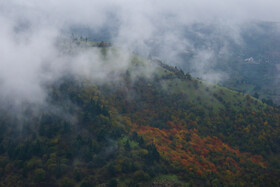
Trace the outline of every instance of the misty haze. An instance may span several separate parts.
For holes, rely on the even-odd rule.
[[[45,1],[27,0],[1,0],[0,8],[0,186],[76,186],[87,187],[94,186],[125,187],[226,186],[280,186],[280,15],[280,2],[273,0],[225,0],[187,0],[162,1],[156,0],[105,0],[101,1],[89,0],[78,1],[74,0]]]

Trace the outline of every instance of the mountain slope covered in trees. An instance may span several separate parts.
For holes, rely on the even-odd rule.
[[[111,81],[95,81],[73,76],[65,77],[55,84],[48,85],[48,106],[42,107],[34,111],[35,106],[26,106],[22,115],[17,115],[6,108],[1,108],[0,119],[0,186],[168,186],[279,186],[280,164],[279,156],[280,148],[280,131],[279,127],[280,115],[279,110],[263,103],[256,98],[193,78],[179,69],[166,65],[159,61],[149,61],[133,55],[130,64],[126,70],[119,73],[116,78],[113,71]],[[107,53],[112,48],[99,48],[105,59]]]

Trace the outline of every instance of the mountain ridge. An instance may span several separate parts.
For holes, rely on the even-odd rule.
[[[279,110],[263,103],[258,99],[215,85],[211,85],[194,78],[177,68],[166,65],[159,61],[153,62],[133,55],[128,69],[120,72],[115,80],[106,82],[96,82],[78,77],[67,77],[53,85],[49,85],[48,103],[60,110],[53,110],[43,109],[39,115],[28,115],[28,107],[26,112],[28,120],[19,119],[13,120],[13,114],[9,115],[1,112],[0,137],[0,177],[2,186],[144,186],[163,185],[180,186],[237,186],[274,186],[278,184],[279,170],[279,128],[278,122],[280,118]],[[99,48],[101,54],[105,57],[110,48]]]

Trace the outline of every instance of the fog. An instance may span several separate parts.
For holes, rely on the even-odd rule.
[[[0,5],[0,95],[3,100],[9,100],[16,105],[20,105],[25,102],[36,103],[44,103],[46,98],[45,84],[54,82],[65,74],[74,74],[94,80],[110,81],[107,75],[113,71],[125,71],[131,57],[128,53],[135,52],[147,58],[151,54],[160,58],[166,63],[179,66],[183,64],[177,56],[191,49],[195,54],[189,65],[195,74],[211,82],[217,82],[228,77],[224,72],[216,71],[212,68],[215,64],[217,55],[226,55],[230,52],[228,48],[228,43],[235,43],[239,45],[243,43],[240,33],[241,29],[247,25],[256,21],[279,22],[280,18],[279,10],[280,2],[275,0],[230,0],[226,1],[218,0],[209,1],[205,0],[176,0],[172,1],[156,0],[137,0],[133,1],[123,0],[85,0],[81,1],[69,0],[51,0],[47,1],[25,0],[1,0]],[[80,50],[73,54],[60,53],[56,42],[62,37],[70,37],[73,28],[87,29],[91,33],[98,34],[126,52],[117,56],[112,54],[107,60],[113,61],[115,65],[111,66],[104,65],[100,52],[94,49],[88,50]],[[186,34],[186,29],[194,36],[205,42],[202,46],[198,47]],[[193,27],[201,24],[214,28],[211,34],[207,31],[199,31]],[[219,41],[218,47],[212,41]],[[78,38],[80,33],[75,33]]]

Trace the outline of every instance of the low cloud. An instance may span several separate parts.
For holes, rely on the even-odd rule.
[[[9,99],[17,105],[24,102],[37,103],[44,103],[46,97],[45,84],[55,81],[65,74],[74,74],[80,76],[84,76],[93,80],[108,80],[108,73],[122,71],[126,68],[131,57],[129,52],[136,52],[145,57],[154,54],[170,64],[182,66],[187,62],[180,59],[180,54],[190,51],[194,52],[194,59],[188,62],[196,74],[204,79],[214,82],[224,79],[227,75],[214,69],[216,55],[228,53],[228,43],[233,42],[237,44],[243,44],[240,35],[240,31],[243,26],[253,21],[269,21],[278,22],[280,18],[279,9],[280,1],[273,0],[263,1],[259,0],[233,1],[226,1],[217,0],[211,1],[203,0],[189,1],[177,0],[173,1],[145,0],[128,1],[124,0],[106,0],[102,1],[90,0],[79,1],[75,0],[46,1],[24,0],[0,1],[0,22],[1,26],[0,35],[0,90],[0,95],[3,100]],[[57,46],[58,39],[71,34],[71,28],[86,28],[100,34],[107,32],[111,41],[117,46],[128,52],[117,55],[110,51],[107,61],[113,62],[109,65],[103,64],[104,60],[98,49],[87,49],[78,51],[74,54],[62,53]],[[214,32],[209,35],[207,29],[196,25],[207,25],[214,28]],[[197,46],[199,40],[205,40],[204,45]],[[212,42],[219,40],[219,46],[215,46]],[[186,36],[187,32],[193,35]],[[212,38],[204,38],[208,36]]]

